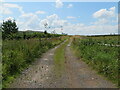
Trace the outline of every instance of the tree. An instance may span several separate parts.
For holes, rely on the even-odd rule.
[[[46,23],[44,24],[46,31],[45,29],[44,34],[47,34],[47,28],[48,24]]]
[[[8,37],[10,35],[14,33],[17,33],[18,32],[18,28],[16,24],[15,20],[10,20],[10,19],[6,21],[4,23],[4,20],[1,26],[2,30],[2,33],[3,39]]]
[[[45,29],[44,34],[47,34],[47,31]]]

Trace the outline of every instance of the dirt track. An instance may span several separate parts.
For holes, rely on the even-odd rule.
[[[69,46],[72,43],[68,43],[70,44],[65,48],[65,57],[66,61],[64,62],[65,64],[64,70],[58,75],[55,70],[54,62],[53,58],[56,48],[59,48],[59,46],[54,48],[50,50],[41,57],[43,58],[38,59],[26,70],[12,83],[10,87],[13,88],[112,88],[117,87],[109,81],[108,81],[103,77],[96,74],[96,72],[89,68],[84,62],[80,60],[74,55]]]

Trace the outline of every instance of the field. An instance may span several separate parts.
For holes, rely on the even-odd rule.
[[[3,63],[2,67],[3,75],[2,73],[3,77],[3,87],[7,87],[12,80],[16,77],[27,67],[37,58],[40,58],[41,55],[49,49],[54,47],[64,41],[64,37],[56,37],[52,35],[51,36],[53,37],[49,38],[48,36],[45,37],[45,35],[43,34],[41,35],[44,35],[45,38],[39,38],[37,35],[40,35],[38,34],[33,34],[36,35],[36,36],[31,35],[31,37],[29,34],[25,36],[30,38],[28,39],[29,38],[25,39],[23,39],[22,36],[23,35],[19,35],[20,36],[22,37],[20,38],[19,39],[15,37],[14,36],[14,40],[13,38],[3,40],[2,45],[2,65]],[[19,36],[17,34],[17,37]]]
[[[60,78],[62,79],[63,84],[57,84],[60,85],[65,85],[65,84],[69,83],[73,84],[74,81],[78,86],[76,87],[82,87],[81,83],[78,81],[84,82],[84,79],[81,79],[80,75],[85,77],[87,81],[88,78],[91,74],[92,70],[89,71],[88,67],[82,63],[78,62],[80,60],[84,61],[85,62],[91,67],[97,71],[100,74],[106,77],[114,83],[116,84],[118,83],[119,71],[119,63],[118,65],[119,59],[119,41],[118,43],[119,36],[66,36],[49,34],[39,33],[23,33],[19,32],[21,33],[8,37],[2,41],[2,71],[3,79],[2,77],[3,84],[3,88],[9,87],[10,84],[18,77],[22,74],[22,71],[26,69],[30,65],[38,58],[42,58],[43,53],[47,53],[46,54],[45,60],[47,57],[48,61],[50,57],[49,55],[52,53],[46,52],[50,49],[53,48],[57,45],[59,45],[54,51],[50,51],[53,53],[53,57],[50,58],[53,59],[50,63],[54,64],[54,69],[51,76],[56,76],[50,79],[51,84],[55,80],[60,80],[55,77],[58,76],[57,78]],[[30,73],[31,76],[33,74],[33,78],[29,77],[29,73],[27,75],[31,80],[36,77],[34,75],[38,75],[37,77],[38,77],[43,73],[38,70],[37,70],[39,66],[42,69],[47,63],[47,67],[51,67],[51,64],[46,62],[42,61],[43,67],[40,62],[39,65],[35,65],[37,71],[33,73],[32,74],[32,70]],[[104,84],[102,85],[107,85],[99,76],[99,85]],[[82,72],[83,67],[82,69],[81,65],[82,66],[86,67],[86,71]],[[89,84],[85,81],[86,82],[85,87],[89,87]],[[94,81],[94,83],[91,83],[90,86],[93,85],[98,82]],[[75,52],[75,56],[72,52],[70,48]],[[24,79],[22,79],[23,81],[20,82],[23,87],[22,83],[24,82]],[[51,72],[51,68],[46,69]],[[36,78],[36,82],[41,78]],[[48,85],[49,81],[44,85]],[[98,76],[94,73],[95,77],[97,77]],[[39,71],[39,74],[35,73]],[[107,87],[110,87],[109,83]],[[66,83],[64,81],[64,80],[68,82]],[[21,84],[16,84],[19,86]],[[68,71],[66,73],[65,69],[66,70]],[[61,76],[65,77],[61,78]],[[81,71],[78,70],[81,69]],[[73,82],[70,81],[73,80]],[[62,74],[64,73],[65,75]],[[41,80],[40,83],[42,82]],[[78,59],[79,56],[79,60]]]
[[[79,37],[79,38],[77,37],[73,39],[72,48],[73,48],[77,49],[75,51],[76,55],[84,61],[94,69],[98,71],[98,73],[103,75],[115,83],[119,83],[118,82],[120,76],[118,75],[119,73],[118,69],[119,70],[120,70],[119,66],[118,62],[119,64],[119,53],[120,51],[119,42],[118,40],[120,36],[96,36],[98,37],[94,36],[94,37],[89,36],[87,37]]]

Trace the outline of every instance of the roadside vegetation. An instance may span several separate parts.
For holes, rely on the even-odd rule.
[[[82,60],[84,61],[91,66],[98,71],[98,73],[103,75],[108,78],[108,79],[112,81],[120,86],[119,80],[120,74],[119,59],[120,57],[119,53],[120,47],[119,47],[115,45],[119,45],[119,41],[118,40],[120,36],[101,36],[95,37],[95,36],[93,37],[80,37],[83,39],[77,38],[75,38],[73,39],[72,48],[74,48],[77,56]],[[111,46],[114,45],[116,46]]]
[[[62,71],[64,70],[65,58],[65,48],[69,41],[68,39],[62,44],[61,45],[61,46],[56,49],[54,56],[55,69],[55,73],[56,72],[58,76],[61,75]]]
[[[57,34],[50,34],[46,32],[48,31],[42,32],[24,31],[18,31],[18,28],[15,22],[16,21],[9,20],[2,23],[0,30],[1,28],[2,32],[2,77],[2,87],[4,88],[8,87],[11,82],[27,67],[37,58],[38,58],[45,52],[49,49],[54,47],[59,44],[65,40],[65,36]]]

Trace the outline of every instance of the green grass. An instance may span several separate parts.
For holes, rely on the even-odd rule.
[[[14,78],[15,78],[27,67],[36,59],[34,58],[40,58],[41,55],[49,49],[54,47],[55,46],[59,44],[63,41],[64,41],[64,37],[63,39],[56,38],[52,38],[48,40],[47,39],[45,40],[40,41],[39,39],[35,38],[34,39],[24,40],[25,39],[15,40],[5,40],[3,41],[2,50],[2,70],[3,74],[2,72],[3,77],[2,82],[3,80],[3,88],[4,88],[8,87],[10,82],[14,80]]]
[[[114,83],[118,84],[118,70],[120,70],[119,68],[118,61],[119,52],[117,51],[120,49],[119,47],[115,47],[109,46],[100,45],[97,43],[116,44],[117,44],[118,40],[115,38],[119,38],[117,37],[112,36],[110,37],[89,37],[82,39],[73,39],[72,48],[73,48],[77,51],[75,51],[77,56],[80,58],[92,67],[93,67],[93,69],[97,70],[99,74],[103,75],[113,82]]]
[[[54,56],[55,70],[58,75],[60,75],[64,69],[65,59],[65,48],[69,41],[68,39],[66,42],[61,45],[61,46],[56,49]]]

